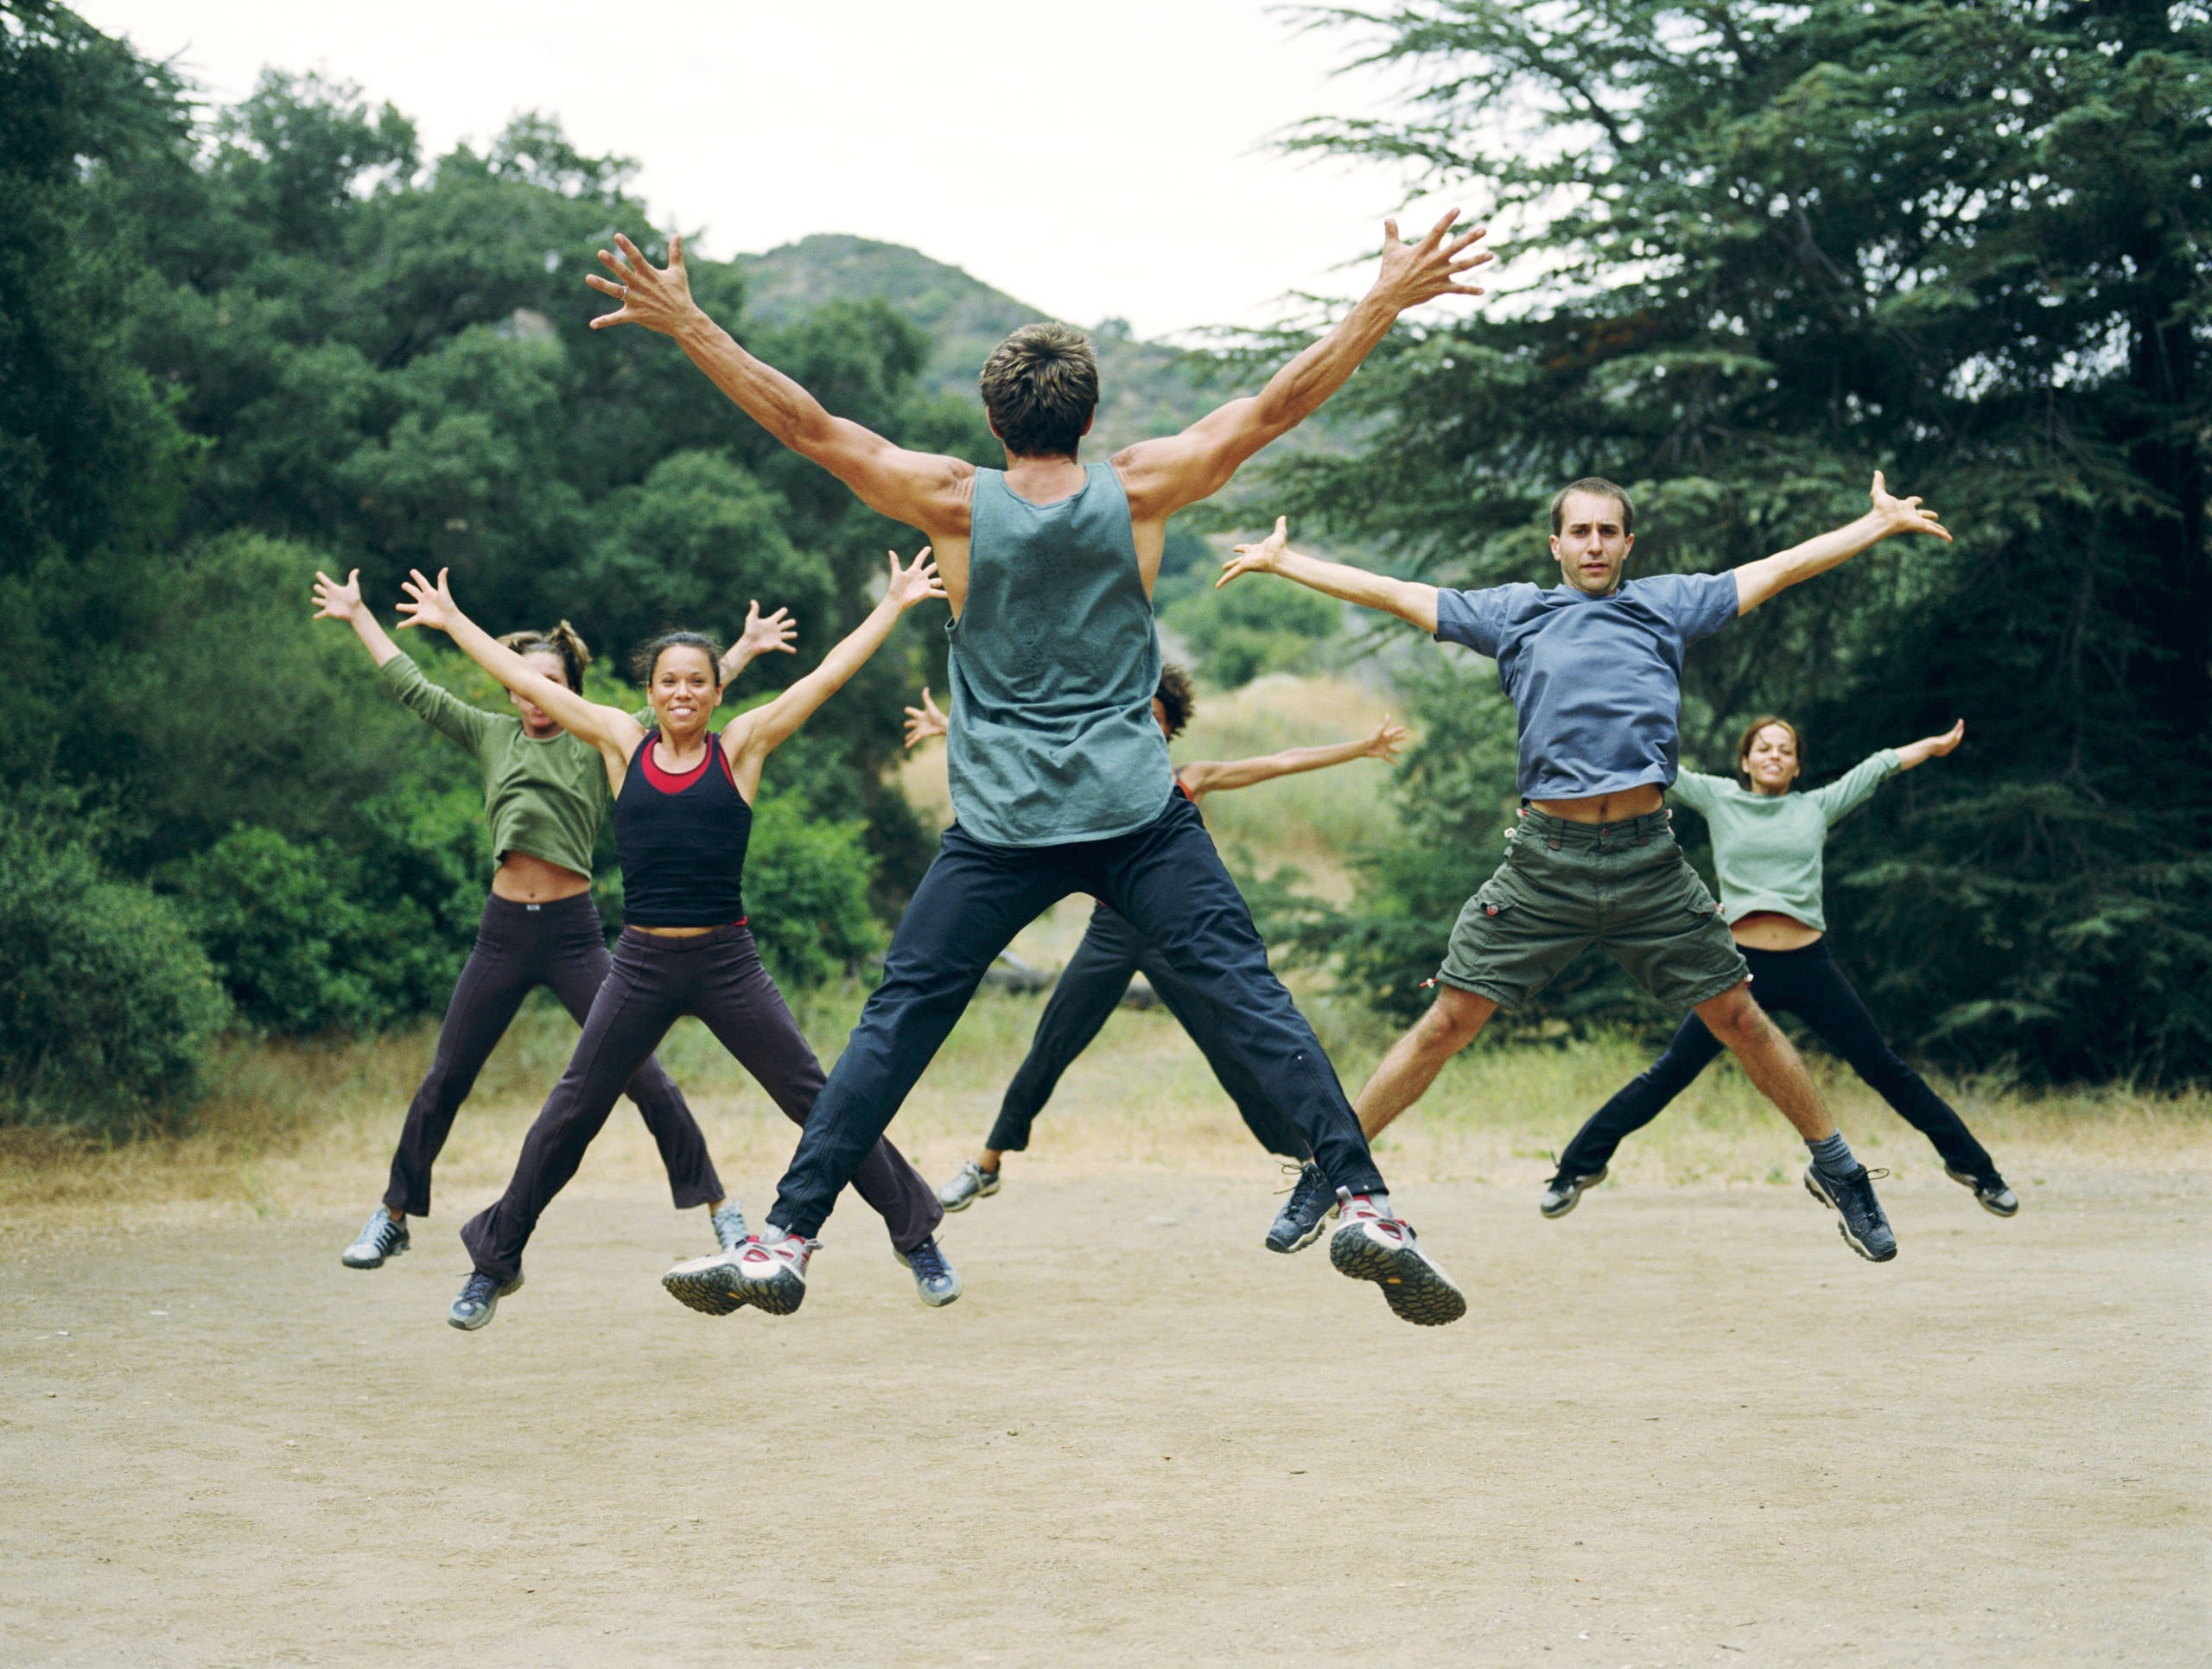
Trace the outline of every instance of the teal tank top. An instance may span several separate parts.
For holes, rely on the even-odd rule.
[[[1148,825],[1165,808],[1173,786],[1166,746],[1151,708],[1161,668],[1151,604],[1141,586],[1126,496],[1110,464],[1091,464],[1077,494],[1048,505],[1033,505],[1007,489],[1001,470],[979,469],[974,487],[968,587],[961,614],[947,625],[950,695],[948,770],[956,821],[972,837],[997,846],[1039,847],[1115,837]]]

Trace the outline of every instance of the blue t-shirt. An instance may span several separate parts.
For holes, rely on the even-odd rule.
[[[1680,676],[1686,648],[1736,619],[1740,607],[1735,575],[1726,574],[1655,575],[1629,581],[1608,597],[1593,597],[1564,585],[1544,590],[1525,582],[1475,591],[1439,590],[1437,641],[1463,644],[1496,659],[1501,684],[1516,710],[1519,728],[1518,790],[1524,799],[1585,799],[1650,783],[1668,787],[1677,776]]]

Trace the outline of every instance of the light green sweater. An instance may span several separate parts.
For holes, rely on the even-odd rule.
[[[380,669],[401,701],[476,758],[482,772],[486,818],[492,834],[495,861],[512,851],[522,851],[585,877],[591,875],[593,844],[613,800],[605,764],[597,750],[565,732],[540,741],[525,735],[518,716],[486,713],[430,682],[404,652]]]
[[[1707,817],[1712,839],[1725,918],[1730,924],[1754,912],[1774,911],[1823,932],[1823,851],[1827,828],[1867,800],[1885,780],[1903,767],[1897,752],[1885,749],[1864,760],[1840,779],[1819,790],[1772,796],[1757,794],[1726,778],[1681,771],[1674,785],[1674,795]]]

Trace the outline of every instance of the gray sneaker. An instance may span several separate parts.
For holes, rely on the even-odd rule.
[[[1855,1253],[1870,1261],[1883,1262],[1894,1259],[1897,1251],[1896,1238],[1872,1187],[1872,1177],[1889,1174],[1885,1171],[1871,1172],[1861,1164],[1843,1177],[1829,1176],[1815,1164],[1808,1165],[1803,1180],[1808,1194],[1837,1212],[1839,1233]]]
[[[495,1278],[475,1271],[467,1279],[460,1293],[448,1310],[448,1324],[461,1330],[477,1330],[493,1320],[499,1299],[513,1293],[524,1285],[524,1277],[519,1273],[511,1281],[501,1285]]]
[[[711,1224],[722,1253],[728,1253],[741,1247],[749,1235],[749,1230],[741,1208],[734,1199],[728,1201],[711,1215]]]
[[[1978,1203],[1986,1210],[2001,1217],[2009,1218],[2018,1214],[2020,1203],[2016,1193],[1995,1172],[1981,1177],[1952,1167],[1946,1164],[1946,1173],[1951,1179],[1971,1189]]]
[[[962,1282],[931,1236],[903,1254],[894,1250],[894,1257],[912,1272],[921,1302],[931,1307],[943,1307],[954,1302],[962,1295]]]
[[[1280,1209],[1263,1241],[1268,1250],[1287,1254],[1309,1246],[1322,1234],[1328,1219],[1338,1212],[1337,1194],[1317,1164],[1308,1160],[1300,1168],[1284,1206]]]
[[[1602,1166],[1595,1174],[1571,1176],[1563,1171],[1554,1176],[1540,1200],[1540,1212],[1546,1219],[1557,1219],[1573,1210],[1583,1192],[1605,1180],[1609,1170]]]
[[[1001,1177],[998,1171],[984,1171],[977,1162],[969,1160],[938,1190],[938,1202],[946,1211],[963,1210],[976,1199],[993,1196],[1001,1190]]]
[[[409,1233],[404,1222],[394,1222],[383,1208],[378,1208],[340,1257],[346,1267],[365,1270],[380,1267],[387,1260],[404,1253],[410,1247]]]

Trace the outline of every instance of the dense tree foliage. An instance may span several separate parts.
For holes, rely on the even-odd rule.
[[[1758,709],[1785,711],[1806,726],[1816,777],[1966,716],[1967,746],[1886,792],[1832,843],[1829,906],[1841,949],[1895,1032],[1961,1061],[2057,1074],[2201,1075],[2212,1057],[2212,674],[2206,517],[2212,408],[2212,29],[2205,6],[2145,0],[1817,0],[1786,6],[1730,0],[1423,0],[1389,10],[1316,11],[1419,86],[1402,120],[1312,123],[1294,147],[1405,162],[1425,185],[1464,193],[1537,278],[1458,322],[1401,334],[1348,393],[1376,426],[1353,456],[1298,459],[1270,484],[1317,524],[1389,543],[1403,568],[1460,585],[1548,578],[1541,507],[1562,480],[1600,473],[1637,491],[1639,569],[1713,569],[1764,555],[1858,511],[1872,468],[1942,510],[1959,542],[1894,543],[1789,595],[1693,652],[1685,713],[1686,757],[1724,771],[1733,727]],[[1378,868],[1354,935],[1408,919],[1406,858]]]

